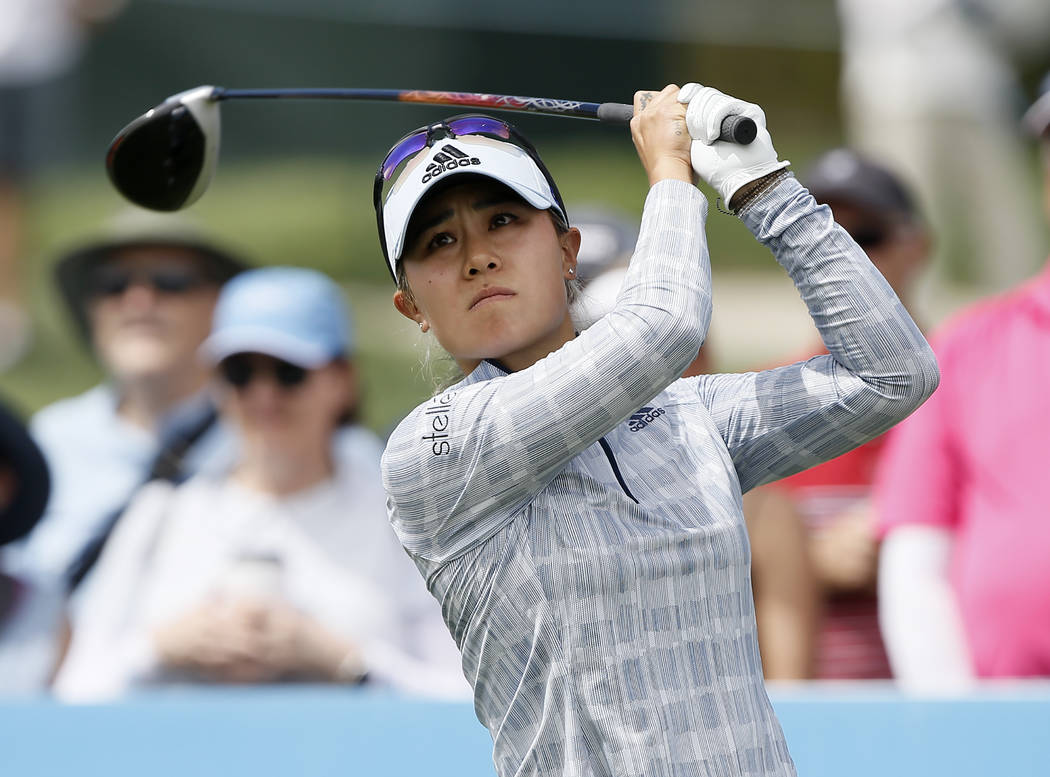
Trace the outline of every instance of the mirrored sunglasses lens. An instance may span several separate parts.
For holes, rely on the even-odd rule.
[[[494,135],[508,140],[511,136],[510,128],[503,122],[489,117],[473,116],[453,120],[448,123],[449,129],[457,136],[473,134],[481,134]]]
[[[382,168],[383,178],[388,181],[398,166],[408,158],[422,150],[426,145],[427,136],[425,129],[408,137],[401,141],[389,152]]]

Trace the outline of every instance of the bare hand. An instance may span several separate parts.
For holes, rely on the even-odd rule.
[[[155,631],[153,637],[155,647],[162,663],[170,668],[180,670],[212,682],[260,682],[277,679],[255,659],[255,636],[249,622],[223,603],[215,600],[206,602]]]
[[[862,508],[842,514],[830,525],[814,532],[810,541],[810,554],[818,581],[830,592],[846,592],[871,591],[875,589],[878,558],[878,544],[875,536],[867,503]]]
[[[634,116],[630,123],[634,143],[651,185],[661,180],[668,179],[682,180],[691,183],[695,180],[690,158],[691,139],[686,124],[686,106],[677,101],[679,87],[671,83],[660,92],[640,91],[634,94]]]
[[[196,674],[203,679],[220,682],[247,683],[271,682],[288,678],[340,680],[340,667],[354,646],[330,632],[310,617],[282,602],[240,599],[208,602],[156,632],[154,637],[157,649],[166,665]]]
[[[340,667],[348,652],[354,649],[347,641],[335,635],[311,617],[282,602],[268,602],[264,605],[246,604],[243,608],[244,616],[252,623],[254,631],[253,659],[279,676],[324,680],[339,680]]]

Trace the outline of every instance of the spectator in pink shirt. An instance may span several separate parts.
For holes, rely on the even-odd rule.
[[[885,535],[880,564],[880,622],[894,673],[905,687],[917,690],[953,690],[966,687],[977,678],[1050,676],[1050,263],[1038,277],[1007,294],[967,310],[932,339],[942,372],[941,386],[923,407],[892,431],[876,482],[880,530]],[[1026,126],[1041,139],[1047,213],[1050,218],[1050,74],[1043,82],[1042,94],[1025,115]]]

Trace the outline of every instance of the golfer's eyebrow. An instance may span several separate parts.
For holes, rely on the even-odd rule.
[[[433,215],[420,223],[415,231],[415,235],[420,235],[432,228],[451,218],[453,214],[453,210],[449,208]]]
[[[472,203],[471,208],[476,211],[483,210],[494,205],[511,204],[517,204],[518,200],[510,195],[499,193],[479,200]],[[453,216],[454,210],[450,208],[438,212],[423,220],[419,225],[416,234],[421,234],[439,225]]]
[[[476,210],[480,210],[497,205],[510,204],[518,204],[518,199],[505,193],[498,193],[484,199],[476,201],[472,205],[472,209]]]

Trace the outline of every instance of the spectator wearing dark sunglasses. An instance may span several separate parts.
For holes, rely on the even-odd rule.
[[[745,506],[754,554],[782,563],[790,563],[777,549],[785,511],[796,512],[806,530],[810,564],[817,585],[819,621],[810,654],[794,653],[799,662],[792,676],[828,679],[885,679],[892,675],[879,630],[876,585],[879,545],[876,536],[871,500],[874,472],[887,435],[882,435],[848,453],[745,496]],[[915,285],[929,258],[932,244],[911,192],[890,169],[847,148],[828,150],[814,162],[804,180],[817,201],[832,208],[835,221],[844,228],[884,276],[914,319]],[[764,617],[762,601],[755,602],[763,650],[782,641],[803,616],[782,613],[780,618]],[[827,352],[819,345],[802,358]],[[765,625],[778,633],[761,633]]]
[[[306,269],[276,267],[245,272],[225,286],[217,305],[213,330],[200,351],[212,367],[221,416],[239,440],[235,463],[220,475],[201,474],[176,487],[160,481],[143,489],[117,527],[74,618],[71,648],[55,685],[60,697],[72,700],[101,700],[137,687],[175,682],[378,682],[409,692],[454,696],[469,693],[453,643],[429,594],[386,520],[377,440],[348,462],[342,424],[355,400],[352,330],[340,289],[322,274]]]
[[[31,431],[44,453],[53,475],[53,495],[45,516],[30,535],[7,555],[14,567],[31,576],[61,581],[71,591],[86,577],[110,531],[133,494],[143,483],[155,478],[177,479],[228,460],[228,437],[214,424],[215,410],[206,389],[210,373],[198,358],[198,348],[209,332],[213,309],[223,283],[242,269],[245,264],[184,216],[151,214],[143,211],[121,213],[101,238],[77,246],[59,259],[55,267],[57,287],[79,332],[92,349],[106,377],[102,384],[45,408],[32,419]]]

